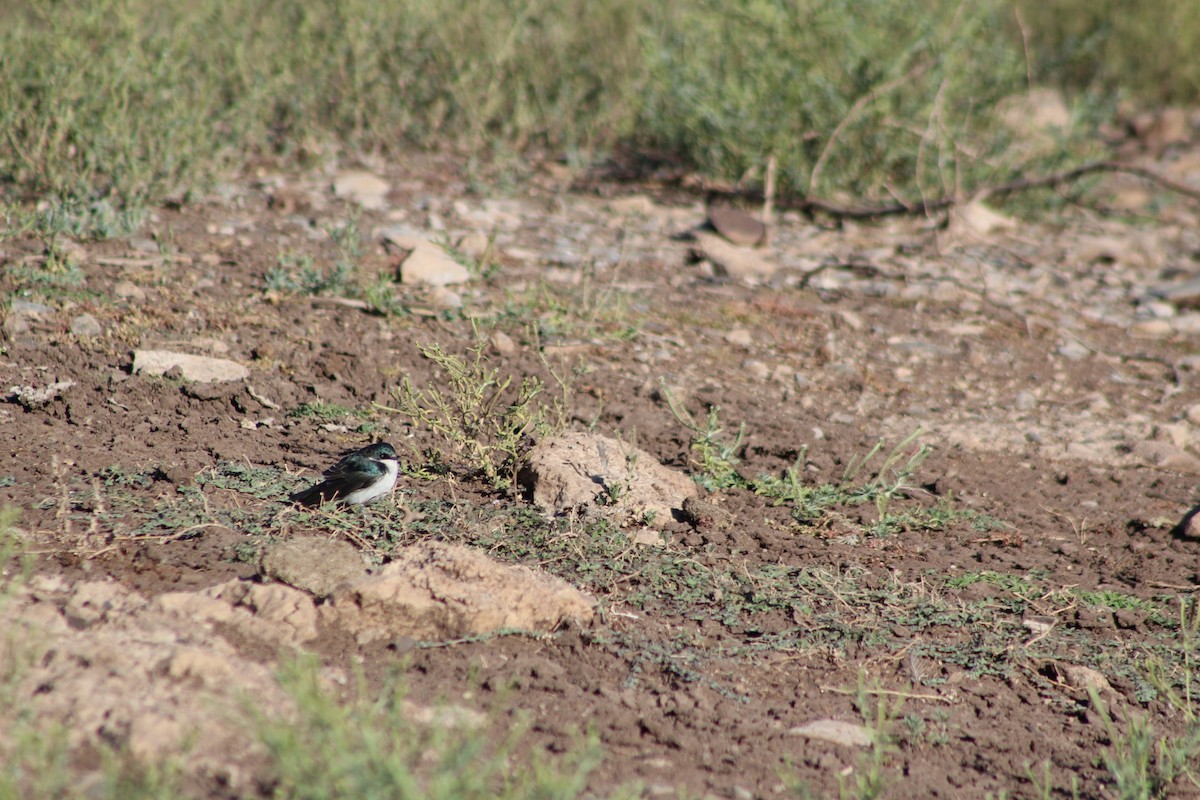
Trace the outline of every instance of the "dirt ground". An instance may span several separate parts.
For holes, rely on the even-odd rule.
[[[381,208],[359,211],[331,188],[337,173],[263,174],[226,186],[196,205],[157,209],[133,237],[57,242],[75,266],[48,264],[43,240],[17,236],[0,243],[5,315],[0,364],[1,503],[18,507],[47,605],[67,609],[70,586],[109,579],[146,600],[238,579],[258,584],[257,551],[295,532],[271,523],[292,487],[304,485],[345,451],[381,438],[395,444],[407,466],[395,497],[342,518],[350,533],[309,520],[295,528],[347,540],[385,562],[392,549],[430,538],[480,547],[497,560],[542,568],[590,594],[596,618],[546,635],[497,635],[430,648],[407,640],[360,643],[328,624],[304,647],[330,669],[361,669],[375,685],[400,666],[414,702],[448,702],[530,721],[533,744],[558,753],[581,731],[595,730],[606,756],[588,784],[596,795],[637,782],[646,796],[791,797],[799,784],[817,796],[860,795],[875,753],[883,797],[1072,796],[1116,796],[1105,754],[1142,718],[1158,737],[1181,737],[1189,724],[1177,698],[1197,654],[1179,610],[1200,588],[1200,534],[1186,525],[1200,473],[1200,292],[1185,285],[1200,274],[1198,208],[1129,178],[1106,177],[1106,209],[1068,207],[1048,221],[907,218],[860,224],[782,214],[756,279],[728,276],[685,235],[706,219],[701,201],[651,184],[572,191],[552,172],[512,198],[487,200],[470,192],[453,165],[421,158],[372,168],[390,184]],[[667,404],[663,384],[701,424],[715,407],[737,474],[702,499],[717,505],[712,518],[661,519],[661,543],[609,526],[615,547],[593,545],[585,520],[542,520],[519,491],[497,490],[460,466],[433,463],[438,437],[391,411],[403,375],[420,387],[440,379],[419,345],[466,353],[475,317],[485,337],[502,330],[512,340],[484,351],[501,374],[569,382],[567,426],[633,442],[666,466],[705,478],[691,433]],[[334,300],[395,271],[402,257],[383,232],[398,225],[450,244],[475,233],[494,240],[471,279],[447,293],[396,283],[391,315]],[[281,252],[329,267],[340,255],[326,228],[355,218],[362,246],[350,285],[311,293],[279,287]],[[249,367],[247,378],[214,384],[132,372],[134,352],[150,348],[219,357]],[[795,466],[802,486],[848,489],[816,514],[747,487]],[[852,501],[852,488],[891,477],[923,443],[933,449],[886,505]],[[825,719],[886,731],[887,746],[837,743],[799,730]],[[236,658],[272,669],[280,650],[218,627]],[[1197,154],[1182,151],[1154,164],[1180,180],[1197,179]],[[233,468],[269,470],[284,486],[273,493],[237,483]],[[43,403],[7,389],[72,382]],[[1168,783],[1165,796],[1200,796],[1186,776]],[[100,323],[99,336],[71,333],[83,313]],[[216,780],[200,787],[213,797],[241,794]],[[885,468],[891,449],[921,431]],[[1106,701],[1111,729],[1087,686]]]

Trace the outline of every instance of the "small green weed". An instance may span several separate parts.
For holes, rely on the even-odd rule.
[[[366,418],[368,414],[362,411],[348,408],[339,404],[318,400],[303,403],[288,411],[287,416],[291,418],[304,419],[315,419],[329,422],[338,421],[349,417]]]
[[[308,295],[331,293],[337,295],[345,295],[352,276],[340,261],[327,271],[315,266],[313,258],[307,255],[280,254],[277,260],[277,265],[268,272],[265,278],[265,288],[269,291]]]
[[[1110,742],[1100,756],[1116,788],[1116,796],[1122,800],[1152,800],[1176,796],[1176,781],[1187,780],[1193,787],[1200,786],[1195,766],[1200,762],[1200,724],[1192,723],[1188,731],[1181,736],[1159,735],[1147,715],[1134,715],[1129,717],[1126,730],[1122,733],[1117,727],[1104,700],[1095,688],[1089,686],[1089,697]]]

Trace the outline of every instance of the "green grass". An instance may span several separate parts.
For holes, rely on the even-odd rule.
[[[601,752],[595,739],[583,737],[554,760],[541,753],[521,749],[527,726],[510,724],[506,735],[494,736],[487,723],[415,722],[399,682],[375,696],[360,686],[356,695],[343,702],[322,686],[317,663],[311,658],[292,661],[283,668],[282,683],[299,711],[295,718],[259,715],[259,735],[267,748],[274,787],[271,795],[282,800],[323,800],[327,798],[362,798],[470,800],[474,798],[565,800],[582,795],[589,774],[601,761]]]
[[[185,199],[250,162],[265,158],[304,166],[335,147],[352,154],[435,148],[466,154],[471,165],[499,165],[514,175],[529,168],[515,155],[561,157],[581,167],[617,149],[676,159],[724,180],[758,179],[768,157],[777,159],[781,192],[919,199],[1086,156],[1089,148],[1071,133],[1035,160],[1019,153],[1013,134],[995,121],[996,102],[1035,83],[1060,83],[1092,108],[1124,94],[1187,103],[1200,88],[1200,68],[1188,56],[1200,40],[1200,13],[1189,0],[1171,0],[1134,8],[1069,0],[1018,6],[999,0],[967,4],[940,0],[914,5],[903,0],[739,0],[685,0],[669,4],[532,0],[475,0],[451,6],[407,0],[386,4],[349,0],[283,4],[260,0],[158,5],[147,0],[93,0],[51,7],[0,0],[0,132],[0,175],[8,198],[50,198],[89,217],[88,235],[117,235],[137,222],[114,217],[166,197]]]

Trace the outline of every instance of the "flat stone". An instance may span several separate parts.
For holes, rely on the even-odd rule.
[[[1168,442],[1152,441],[1142,441],[1135,444],[1132,449],[1132,454],[1148,464],[1159,468],[1189,474],[1200,474],[1200,459]]]
[[[822,740],[845,746],[863,748],[871,746],[873,740],[870,730],[863,726],[858,724],[831,719],[820,719],[788,730],[789,735],[802,736],[806,738]]]
[[[741,246],[754,246],[762,242],[766,234],[766,227],[760,219],[753,215],[727,203],[715,202],[709,205],[707,217],[709,223],[720,235],[733,244]]]
[[[734,245],[715,234],[700,231],[693,234],[697,244],[693,249],[694,254],[711,262],[718,274],[738,279],[748,283],[758,283],[771,277],[777,270],[777,265],[767,259],[757,251]]]
[[[416,285],[442,286],[465,283],[470,280],[470,272],[461,264],[456,261],[442,248],[428,241],[419,241],[400,266],[400,279],[403,284]]]
[[[135,374],[161,375],[178,366],[184,380],[200,382],[216,382],[242,380],[249,377],[250,370],[232,360],[159,350],[139,350],[134,353],[133,370]]]

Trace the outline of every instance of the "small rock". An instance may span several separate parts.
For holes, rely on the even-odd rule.
[[[86,313],[77,316],[72,320],[70,328],[71,333],[77,336],[98,336],[102,334],[103,330],[101,324],[93,315]]]
[[[822,719],[813,721],[801,726],[790,729],[787,733],[794,735],[831,742],[837,744],[854,747],[868,747],[872,744],[873,740],[870,730],[861,725],[832,719]]]
[[[162,375],[173,369],[178,369],[184,380],[200,382],[215,382],[241,380],[247,378],[250,373],[246,367],[227,359],[200,356],[169,351],[151,350],[139,350],[134,353],[133,370],[135,374]]]
[[[526,465],[519,475],[519,482],[530,494],[535,505],[550,513],[558,514],[593,506],[612,507],[656,527],[672,522],[672,511],[680,509],[685,499],[697,493],[697,485],[685,475],[661,464],[650,454],[618,440],[596,434],[572,433],[542,440],[530,451]]]
[[[1018,411],[1030,411],[1037,407],[1038,401],[1035,395],[1027,391],[1022,391],[1016,395],[1014,403]]]
[[[627,197],[617,198],[609,202],[609,207],[614,213],[625,216],[648,216],[654,210],[654,203],[650,198],[644,195],[632,195]]]
[[[342,587],[367,577],[367,570],[359,551],[347,542],[320,536],[296,536],[270,546],[261,559],[260,570],[263,575],[309,592],[318,597],[325,597]]]
[[[418,240],[411,242],[410,252],[400,266],[400,279],[403,284],[414,285],[443,286],[464,283],[470,280],[470,272],[464,266],[453,259],[443,248],[426,240]]]
[[[1150,301],[1140,305],[1140,310],[1150,317],[1156,319],[1168,319],[1176,316],[1178,312],[1177,308],[1173,304],[1162,301]]]
[[[756,283],[766,280],[775,274],[778,267],[758,252],[734,245],[719,236],[701,231],[694,234],[697,243],[692,254],[698,259],[706,259],[712,263],[717,274],[735,278],[748,283]]]
[[[115,296],[120,298],[137,302],[144,302],[146,298],[146,292],[140,287],[128,280],[123,280],[116,284],[113,291]]]
[[[472,232],[461,237],[456,244],[456,249],[465,255],[478,262],[485,256],[491,244],[488,236],[481,232]]]
[[[753,343],[753,335],[748,329],[742,328],[738,328],[732,330],[725,335],[725,341],[730,344],[740,347],[750,347]]]
[[[463,301],[460,295],[444,286],[436,286],[429,292],[429,301],[435,308],[444,309],[460,309],[463,305]]]
[[[1187,419],[1194,425],[1200,426],[1200,403],[1189,407],[1185,413]]]
[[[1153,466],[1163,469],[1189,474],[1200,474],[1200,459],[1170,443],[1155,441],[1142,441],[1133,445],[1132,454]]]
[[[756,246],[765,239],[766,227],[761,220],[749,213],[727,203],[715,202],[709,205],[707,216],[708,222],[720,235],[733,244],[743,246]]]
[[[341,172],[334,180],[334,192],[337,197],[349,199],[357,203],[365,209],[372,210],[383,209],[386,205],[386,196],[390,188],[387,182],[371,172],[364,170],[348,170]]]
[[[67,380],[53,383],[39,389],[32,386],[9,386],[9,401],[18,403],[27,409],[31,410],[42,407],[58,397],[67,389],[74,385],[74,381]]]
[[[10,310],[13,315],[26,316],[38,316],[53,314],[53,309],[43,304],[26,300],[14,299],[11,303]]]
[[[1084,359],[1091,355],[1091,350],[1077,340],[1071,338],[1058,347],[1056,352],[1061,356],[1072,361],[1079,361]]]
[[[995,211],[978,199],[954,210],[951,225],[952,229],[957,227],[979,236],[986,236],[994,233],[1013,230],[1017,227],[1016,221]]]
[[[1146,338],[1159,339],[1169,337],[1173,331],[1173,327],[1170,321],[1166,319],[1151,319],[1137,322],[1130,327],[1130,334],[1139,338]]]
[[[494,331],[491,336],[491,343],[496,352],[501,355],[512,355],[516,350],[516,345],[509,335],[500,331]]]
[[[757,380],[765,380],[769,378],[771,374],[771,368],[765,363],[761,361],[751,359],[743,362],[742,367],[749,376]]]

